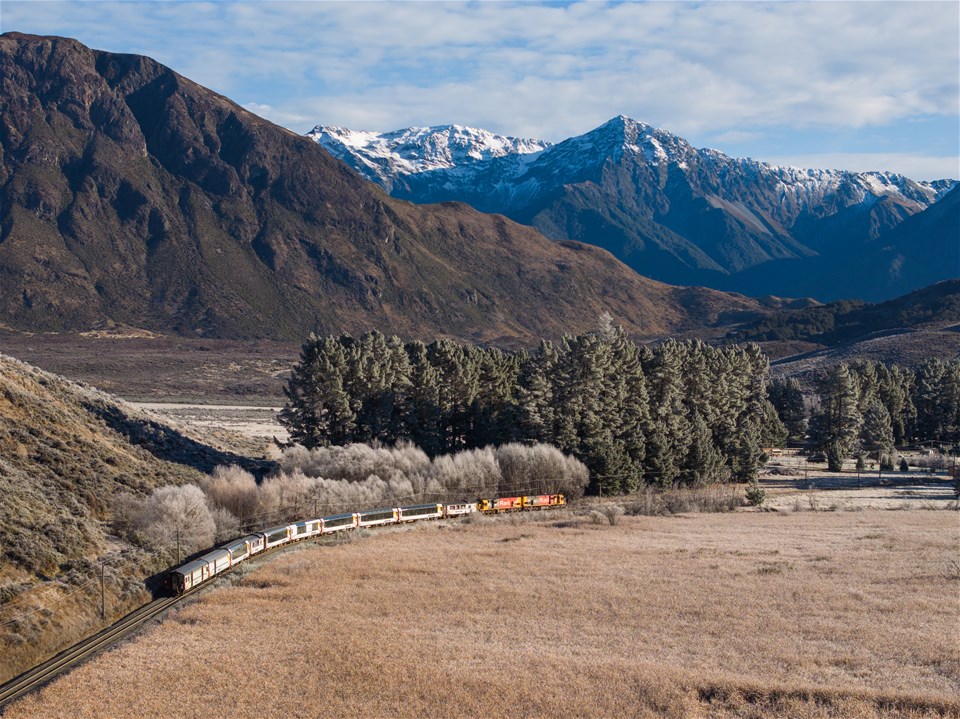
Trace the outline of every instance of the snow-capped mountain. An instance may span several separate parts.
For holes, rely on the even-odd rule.
[[[507,157],[514,158],[535,156],[552,145],[545,141],[501,136],[484,130],[454,125],[446,125],[424,128],[411,128],[384,133],[357,131],[339,127],[316,126],[308,135],[336,157],[346,162],[363,175],[390,190],[395,183],[408,175],[437,170],[451,170],[493,159]],[[519,161],[518,168],[522,168],[524,163]]]
[[[603,246],[640,273],[676,284],[699,284],[740,291],[786,294],[778,290],[784,281],[778,263],[800,272],[803,258],[828,258],[849,263],[905,219],[931,207],[955,185],[956,181],[918,182],[894,173],[780,167],[752,159],[732,158],[716,150],[695,148],[679,136],[620,115],[592,131],[556,144],[504,137],[481,130],[456,126],[408,129],[382,134],[318,127],[310,135],[336,156],[395,196],[420,203],[456,200],[533,225],[555,240],[573,239]],[[860,295],[877,300],[905,288],[874,280]],[[809,294],[825,298],[850,295],[850,286],[820,287],[811,281]],[[807,285],[786,283],[800,290]]]

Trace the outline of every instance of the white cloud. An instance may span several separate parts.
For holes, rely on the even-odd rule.
[[[620,112],[684,135],[705,134],[745,138],[773,127],[818,128],[826,132],[852,128],[879,127],[922,116],[960,116],[960,4],[953,2],[803,2],[621,3],[577,2],[572,4],[411,2],[3,2],[3,28],[66,34],[103,49],[147,53],[197,81],[242,102],[254,98],[267,117],[302,132],[318,122],[373,130],[451,121],[553,140],[584,132]]]

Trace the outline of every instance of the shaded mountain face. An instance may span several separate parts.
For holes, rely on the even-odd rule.
[[[148,58],[94,51],[73,40],[10,33],[0,36],[0,320],[14,329],[60,331],[124,325],[191,336],[302,338],[307,332],[360,332],[374,328],[408,337],[452,336],[479,341],[517,342],[593,328],[600,313],[609,312],[631,332],[646,335],[702,327],[726,313],[757,311],[756,301],[706,290],[674,288],[640,277],[596,246],[551,242],[533,229],[453,203],[423,208],[390,198],[307,138],[269,123]]]
[[[496,212],[536,227],[553,239],[575,239],[605,248],[643,275],[678,284],[699,284],[753,294],[812,295],[822,299],[851,296],[875,299],[890,297],[956,275],[954,270],[944,275],[943,263],[931,258],[881,289],[873,281],[823,280],[806,276],[832,263],[865,260],[888,245],[882,238],[908,218],[932,208],[956,184],[952,181],[917,182],[893,173],[861,173],[776,167],[749,159],[734,159],[714,150],[696,149],[680,137],[621,116],[586,134],[551,146],[506,138],[508,150],[495,157],[461,148],[458,159],[442,165],[420,161],[444,129],[408,131],[380,135],[319,127],[309,135],[367,177],[388,188],[393,195],[417,202],[460,200],[486,212]],[[960,246],[960,231],[956,222],[951,232],[929,236],[929,244]],[[461,128],[462,138],[483,132]],[[783,289],[782,281],[793,276],[789,291]]]

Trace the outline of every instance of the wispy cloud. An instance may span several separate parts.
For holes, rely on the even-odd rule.
[[[280,123],[302,132],[318,122],[375,130],[453,121],[494,130],[555,140],[586,131],[620,112],[688,136],[735,137],[739,143],[777,127],[826,133],[885,126],[928,116],[960,118],[960,4],[953,2],[701,3],[359,2],[25,2],[3,0],[2,28],[71,35],[96,48],[147,54]]]

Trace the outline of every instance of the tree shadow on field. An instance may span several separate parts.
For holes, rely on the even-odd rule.
[[[899,490],[897,498],[929,500],[955,498],[953,479],[925,473],[900,473],[893,471],[884,472],[881,477],[876,473],[862,473],[859,477],[852,472],[832,473],[817,470],[805,476],[788,477],[767,477],[762,480],[763,487],[771,489],[810,490],[846,490],[880,488],[891,490]]]
[[[146,450],[160,460],[189,466],[208,474],[218,465],[236,465],[253,474],[259,480],[278,467],[276,462],[264,459],[254,459],[230,452],[220,450],[196,441],[172,428],[155,421],[131,417],[122,412],[118,407],[88,404],[86,408],[112,429],[127,438],[130,443]]]

